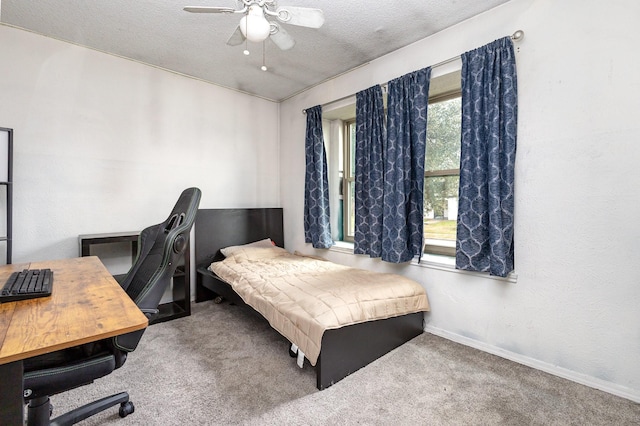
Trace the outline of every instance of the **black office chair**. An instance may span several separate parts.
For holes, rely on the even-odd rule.
[[[112,338],[36,357],[24,361],[24,398],[28,405],[27,415],[28,425],[67,425],[74,424],[110,407],[120,404],[119,415],[124,417],[134,411],[134,407],[126,391],[91,403],[50,420],[51,408],[49,396],[91,383],[96,379],[105,376],[123,365],[129,352],[135,349],[145,330],[141,330]],[[189,188],[182,193],[170,215],[164,222],[144,229],[140,235],[138,257],[121,284],[125,291],[149,319],[158,313],[157,307],[175,271],[177,261],[181,258],[188,243],[190,231],[194,222],[202,192],[197,188]]]

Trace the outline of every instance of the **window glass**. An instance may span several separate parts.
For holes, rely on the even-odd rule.
[[[356,132],[356,127],[355,122],[350,122],[349,125],[350,154],[350,158],[349,177],[355,177],[355,154]]]
[[[343,241],[354,242],[355,224],[355,154],[356,126],[355,119],[353,118],[345,122],[345,136],[347,140],[344,145],[348,148],[344,152],[344,172],[343,187],[345,191],[343,195],[344,201],[343,222]]]
[[[431,103],[428,108],[428,120],[426,153],[425,164],[425,170],[429,171],[453,169],[459,169],[460,157],[461,115],[461,99],[459,96],[452,99]]]

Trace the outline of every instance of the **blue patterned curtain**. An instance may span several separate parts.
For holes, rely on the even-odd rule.
[[[381,86],[377,85],[356,94],[356,134],[355,157],[355,219],[354,254],[367,254],[373,257],[382,257],[383,195],[384,184],[383,173],[384,109],[382,91]]]
[[[488,272],[492,275],[506,277],[514,268],[513,226],[514,222],[514,169],[516,149],[517,109],[517,87],[515,58],[511,39],[506,37],[462,55],[462,125],[459,203],[456,250],[456,269]]]
[[[385,150],[383,230],[382,251],[382,260],[397,263],[409,261],[416,255],[421,254],[423,237],[423,198],[427,119],[427,103],[431,68],[425,68],[390,81],[388,85],[388,102],[387,137]]]
[[[329,193],[328,189],[327,164],[322,127],[322,110],[321,105],[306,109],[307,123],[306,127],[305,148],[306,163],[305,186],[304,218],[305,242],[312,243],[313,248],[330,248],[333,244],[330,228]]]

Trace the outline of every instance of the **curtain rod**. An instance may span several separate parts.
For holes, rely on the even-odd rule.
[[[432,68],[434,68],[442,66],[460,59],[460,54],[451,58],[442,61],[430,66]],[[524,37],[524,30],[517,30],[510,36],[511,40],[516,41],[521,41]],[[352,95],[345,96],[341,98],[334,100],[322,105],[324,107],[328,105],[342,101],[351,98],[356,94],[350,94]],[[387,83],[383,83],[379,85],[383,87],[383,88],[387,86]],[[306,109],[302,109],[302,113],[306,115]]]

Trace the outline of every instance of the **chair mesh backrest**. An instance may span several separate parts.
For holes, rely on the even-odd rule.
[[[197,188],[189,188],[182,193],[168,218],[162,223],[145,228],[142,232],[140,238],[138,256],[123,282],[122,286],[134,302],[142,309],[156,309],[175,271],[178,261],[182,257],[188,242],[189,234],[194,222],[202,192]]]

